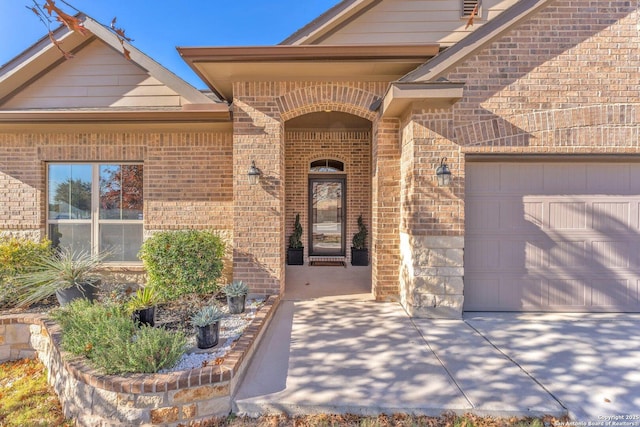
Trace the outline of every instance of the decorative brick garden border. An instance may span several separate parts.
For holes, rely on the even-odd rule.
[[[240,339],[236,341],[220,365],[207,366],[203,368],[165,374],[140,374],[121,376],[101,374],[87,365],[81,357],[74,357],[60,349],[61,330],[58,325],[37,314],[0,315],[0,362],[38,356],[48,369],[48,380],[60,398],[66,416],[75,418],[80,426],[106,426],[161,425],[172,426],[187,425],[191,422],[229,414],[236,389],[279,303],[279,297],[270,296],[258,311]]]

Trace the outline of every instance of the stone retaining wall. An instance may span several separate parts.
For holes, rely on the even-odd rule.
[[[186,425],[191,422],[230,414],[232,399],[250,360],[279,303],[279,298],[271,296],[256,314],[255,318],[219,365],[166,374],[104,375],[92,369],[79,357],[74,357],[60,349],[60,327],[38,314],[0,315],[0,362],[38,356],[48,369],[48,381],[53,386],[61,401],[65,416],[75,418],[79,426],[171,426]]]

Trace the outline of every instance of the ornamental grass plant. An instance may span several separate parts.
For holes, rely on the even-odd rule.
[[[95,286],[100,280],[102,276],[98,271],[101,267],[104,260],[109,253],[94,255],[84,251],[74,251],[67,249],[62,249],[51,253],[45,252],[38,254],[32,265],[22,274],[15,276],[16,290],[18,294],[18,307],[26,307],[50,297],[58,291],[81,286],[86,284]]]

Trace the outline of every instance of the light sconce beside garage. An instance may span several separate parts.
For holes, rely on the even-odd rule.
[[[255,161],[252,161],[252,162],[247,174],[249,179],[249,183],[252,185],[258,183],[261,174],[260,170],[256,167]]]
[[[438,186],[449,186],[451,182],[451,172],[448,167],[446,163],[447,157],[442,157],[440,165],[436,169],[436,174],[437,178]]]

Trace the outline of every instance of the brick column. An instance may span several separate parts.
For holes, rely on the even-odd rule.
[[[417,114],[403,127],[402,140],[401,214],[400,243],[401,262],[400,283],[401,302],[412,317],[461,318],[463,305],[464,197],[464,158],[458,146],[450,140],[452,117],[451,112],[442,111]],[[453,184],[449,187],[438,187],[435,172],[442,156],[446,158],[453,175]]]
[[[399,289],[399,234],[400,208],[399,204],[400,178],[399,121],[395,119],[382,119],[374,123],[372,143],[372,291],[377,301],[398,299]]]
[[[234,93],[233,184],[234,264],[233,279],[245,281],[250,287],[251,292],[275,294],[284,292],[285,257],[284,226],[284,203],[285,199],[284,176],[285,167],[284,160],[285,148],[283,126],[275,100],[275,83],[270,83],[254,84],[234,84]],[[262,173],[259,184],[249,185],[247,172],[253,160]]]

